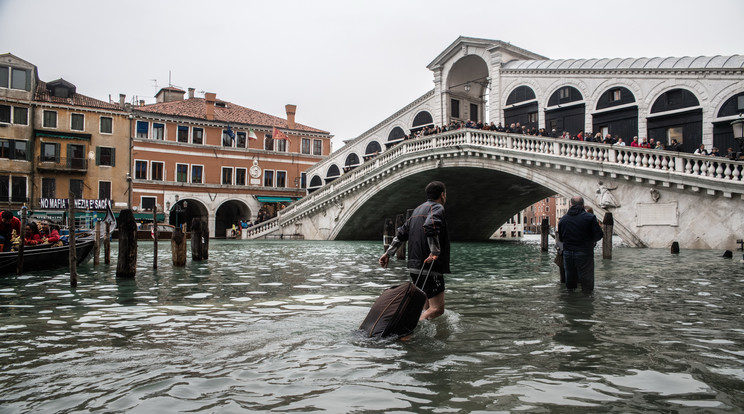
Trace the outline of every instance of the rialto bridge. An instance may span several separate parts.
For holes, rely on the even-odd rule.
[[[446,208],[452,239],[456,241],[487,240],[499,226],[515,214],[538,200],[557,193],[567,197],[580,194],[601,220],[608,211],[613,213],[616,234],[633,247],[667,247],[676,240],[682,248],[734,249],[737,239],[744,238],[744,162],[677,152],[476,130],[462,129],[405,141],[369,160],[285,209],[275,218],[249,230],[252,238],[298,234],[312,240],[356,239],[381,240],[384,219],[405,212],[425,200],[424,187],[431,180],[441,180],[447,185],[448,198]]]

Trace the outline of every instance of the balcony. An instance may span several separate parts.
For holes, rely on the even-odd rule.
[[[37,170],[47,172],[56,172],[77,174],[75,173],[84,174],[88,171],[88,160],[85,158],[70,158],[66,157],[56,158],[51,158],[40,156],[37,159]]]

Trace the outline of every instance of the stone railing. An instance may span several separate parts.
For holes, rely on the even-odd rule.
[[[679,182],[696,181],[691,186],[699,186],[703,183],[734,185],[738,192],[744,193],[744,162],[731,160],[721,157],[700,156],[681,152],[609,145],[600,143],[578,141],[468,129],[463,129],[405,141],[371,159],[281,211],[272,226],[283,225],[308,209],[327,202],[341,192],[350,191],[361,182],[393,165],[402,157],[412,154],[451,148],[458,151],[463,147],[504,150],[504,154],[511,156],[538,154],[543,162],[565,162],[575,160],[577,165],[595,164],[599,167],[620,167],[624,169],[660,174],[659,179],[675,176]],[[271,232],[269,228],[260,232]]]

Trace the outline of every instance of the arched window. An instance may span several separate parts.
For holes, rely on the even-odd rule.
[[[431,115],[428,111],[421,111],[415,116],[413,121],[412,128],[416,128],[418,127],[427,126],[433,124],[433,119]]]
[[[334,164],[332,164],[329,168],[326,175],[326,178],[334,178],[340,176],[340,171],[338,167]]]
[[[583,97],[579,90],[574,87],[570,86],[562,86],[552,94],[548,101],[548,105],[549,107],[572,102],[577,101],[583,100]]]
[[[511,92],[507,98],[506,105],[511,105],[530,100],[536,99],[535,93],[530,87],[522,85],[518,87]]]
[[[350,153],[347,157],[345,163],[345,167],[354,167],[360,165],[359,158],[356,153]]]
[[[632,103],[636,101],[634,96],[631,91],[623,87],[616,87],[607,90],[601,95],[597,103],[596,108],[598,110],[621,105]]]
[[[650,113],[665,112],[685,108],[699,106],[699,101],[693,93],[684,89],[673,89],[662,94],[652,105]]]
[[[367,144],[367,146],[365,150],[365,156],[372,156],[381,152],[382,152],[380,144],[376,141],[373,140]]]
[[[311,180],[310,182],[310,186],[308,187],[319,187],[323,185],[321,177],[317,175],[314,175]]]
[[[394,127],[389,134],[387,141],[390,143],[396,142],[401,140],[405,137],[405,133],[403,129],[399,127]]]

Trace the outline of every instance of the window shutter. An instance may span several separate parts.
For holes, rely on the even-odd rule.
[[[115,161],[116,157],[115,156],[116,152],[116,148],[111,147],[111,165],[112,167],[115,166]]]
[[[59,143],[55,143],[55,162],[58,163],[60,162],[61,144]]]
[[[99,166],[100,164],[101,151],[101,147],[96,146],[96,165]]]

